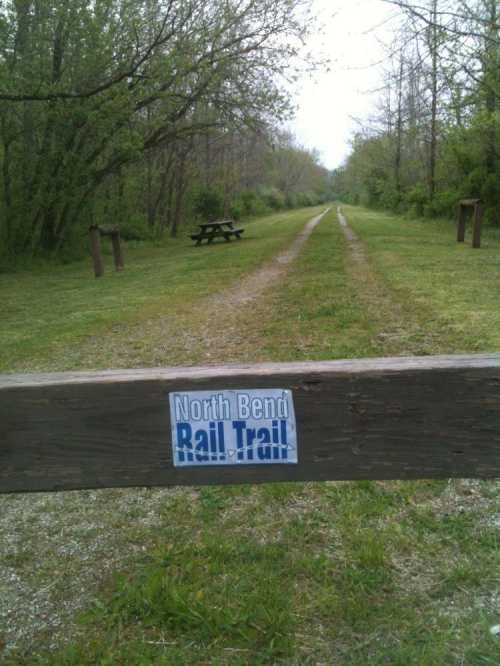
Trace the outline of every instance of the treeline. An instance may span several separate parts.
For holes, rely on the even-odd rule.
[[[225,217],[238,220],[278,210],[318,204],[331,199],[331,174],[320,164],[316,153],[299,146],[292,135],[270,128],[259,130],[227,127],[221,130],[212,129],[152,150],[141,160],[107,181],[95,203],[94,212],[100,220],[120,220],[124,237],[160,237],[166,233],[176,237],[180,226],[196,219],[208,220]]]
[[[0,5],[0,255],[5,259],[26,255],[71,253],[83,246],[86,227],[91,223],[120,224],[131,237],[175,235],[180,225],[194,215],[247,215],[273,208],[313,203],[326,196],[328,176],[315,155],[296,146],[292,139],[274,128],[290,115],[290,102],[283,83],[294,75],[292,67],[311,26],[308,0],[63,0],[7,0]]]
[[[334,173],[334,187],[339,197],[351,202],[400,211],[410,210],[418,215],[451,216],[455,214],[458,200],[462,198],[482,198],[486,207],[486,219],[493,224],[500,224],[500,110],[498,104],[500,80],[499,4],[497,0],[423,0],[419,3],[394,0],[404,13],[406,19],[390,51],[390,68],[386,74],[386,84],[381,94],[377,115],[354,137],[351,154],[344,166]]]

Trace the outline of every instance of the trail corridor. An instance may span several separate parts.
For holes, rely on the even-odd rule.
[[[235,284],[198,303],[196,313],[176,313],[163,317],[157,317],[127,327],[125,335],[122,327],[106,335],[106,348],[104,349],[102,339],[93,338],[85,343],[80,353],[92,360],[90,364],[99,367],[101,355],[105,353],[109,367],[136,367],[136,349],[141,348],[141,365],[162,366],[175,364],[198,365],[243,362],[257,362],[261,360],[259,340],[255,338],[259,327],[245,311],[245,306],[256,301],[273,286],[282,281],[316,226],[331,209],[327,208],[323,213],[309,220],[288,248]],[[147,347],[143,347],[144,331],[147,330]],[[89,366],[84,360],[83,365]]]
[[[298,235],[288,249],[278,255],[271,261],[247,276],[244,281],[216,295],[209,301],[210,305],[218,308],[217,317],[220,317],[220,308],[237,307],[255,300],[275,283],[284,278],[290,264],[295,260],[314,229],[328,212],[330,207],[320,215],[310,220]]]

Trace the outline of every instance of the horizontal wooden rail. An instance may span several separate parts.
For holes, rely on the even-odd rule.
[[[41,491],[111,487],[191,485],[285,481],[473,477],[484,478],[500,476],[500,355],[488,355],[384,359],[198,368],[182,368],[0,376],[0,492]],[[282,389],[292,391],[297,427],[298,464],[260,464],[190,467],[173,467],[169,394],[190,391],[218,391],[241,389]]]

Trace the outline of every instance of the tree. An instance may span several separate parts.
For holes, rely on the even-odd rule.
[[[6,0],[0,8],[0,118],[2,193],[1,200],[3,224],[0,235],[9,252],[57,252],[95,214],[98,192],[112,191],[111,181],[124,178],[124,170],[148,160],[163,160],[163,189],[176,201],[182,201],[188,158],[199,135],[226,127],[266,127],[272,119],[286,118],[291,106],[281,84],[282,77],[291,66],[307,31],[306,0],[97,0]],[[150,202],[150,221],[153,226],[163,196]]]
[[[500,176],[498,166],[499,136],[498,96],[500,87],[500,49],[497,0],[491,0],[423,0],[416,2],[394,0],[390,3],[399,6],[406,19],[390,50],[394,64],[389,74],[382,117],[376,127],[370,125],[356,138],[351,156],[339,176],[345,196],[357,197],[373,205],[415,209],[420,214],[454,214],[458,198],[481,197],[485,202],[487,219],[498,224],[500,189]],[[375,143],[378,149],[377,164],[372,163],[376,158],[370,149]],[[391,154],[395,156],[393,173],[388,166]],[[363,155],[368,162],[361,166],[358,155]],[[374,173],[380,186],[374,187]],[[395,93],[397,104],[391,103]],[[392,194],[393,182],[396,196]]]

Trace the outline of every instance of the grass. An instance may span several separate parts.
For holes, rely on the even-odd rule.
[[[91,338],[105,345],[107,337],[117,328],[126,336],[127,324],[141,323],[167,314],[172,316],[188,314],[188,318],[195,318],[196,312],[209,295],[233,283],[287,246],[309,218],[322,209],[304,209],[297,211],[269,216],[247,224],[243,242],[218,243],[209,247],[195,247],[189,239],[182,237],[161,247],[147,246],[128,250],[125,257],[126,267],[123,273],[113,273],[111,256],[107,258],[107,273],[99,281],[93,278],[90,260],[63,266],[52,266],[34,271],[0,275],[0,300],[2,304],[2,325],[0,331],[0,372],[74,369],[78,367],[110,367],[112,358],[104,354],[97,362],[91,348],[85,356],[79,346]],[[139,348],[131,354],[130,363],[139,365],[144,362],[140,353],[149,346],[147,331],[143,328]],[[165,359],[170,365],[179,361],[174,356]],[[187,362],[182,356],[179,362]]]
[[[257,664],[315,665],[495,665],[500,662],[500,639],[489,634],[491,625],[500,623],[499,527],[500,487],[499,482],[445,481],[296,484],[156,490],[116,490],[0,497],[0,523],[6,536],[3,563],[6,593],[0,596],[0,625],[38,628],[25,635],[19,630],[17,647],[4,654],[4,664],[65,665],[252,665]],[[412,221],[360,209],[346,208],[347,217],[360,239],[356,252],[346,243],[333,210],[316,229],[284,282],[253,303],[251,319],[243,307],[230,317],[231,304],[221,311],[246,340],[240,351],[242,359],[297,360],[398,354],[498,350],[496,273],[500,235],[487,233],[482,251],[455,245],[453,227],[438,223]],[[255,222],[255,239],[202,251],[181,245],[168,249],[138,250],[129,257],[130,271],[101,283],[89,279],[87,265],[62,268],[52,294],[58,293],[65,274],[76,282],[86,274],[80,297],[88,334],[93,325],[91,302],[96,294],[108,298],[103,320],[98,320],[103,354],[69,353],[57,331],[58,312],[50,312],[48,295],[37,298],[27,286],[36,284],[37,275],[20,275],[18,298],[39,308],[44,345],[27,359],[37,337],[25,331],[26,319],[12,312],[5,340],[11,350],[4,367],[52,367],[52,355],[62,353],[66,366],[110,361],[113,346],[128,346],[132,330],[140,327],[146,343],[123,357],[138,365],[150,359],[150,346],[160,334],[155,322],[171,305],[183,310],[179,319],[198,339],[207,334],[205,320],[191,310],[201,308],[208,277],[215,289],[240,278],[286,245],[314,210]],[[85,338],[82,330],[75,331],[75,319],[66,323],[70,344]],[[173,346],[166,357],[180,363],[188,352]],[[25,346],[16,347],[12,330],[25,332]],[[125,324],[119,324],[121,294],[126,292]],[[141,288],[143,276],[148,286],[147,298]]]
[[[359,296],[359,286],[349,273],[350,256],[346,242],[337,222],[336,212],[332,210],[324,219],[312,236],[294,265],[284,285],[258,304],[255,319],[258,323],[261,338],[260,343],[268,359],[284,361],[366,357],[376,355],[378,350],[374,341],[377,331]],[[264,315],[272,311],[272,318]]]
[[[500,349],[500,294],[493,286],[500,281],[500,230],[486,229],[481,249],[472,250],[469,237],[464,244],[457,244],[455,226],[446,221],[409,220],[346,206],[346,213],[352,228],[361,236],[371,265],[376,276],[383,281],[395,301],[403,305],[406,315],[412,315],[419,321],[421,331],[415,331],[413,342],[424,353],[438,353],[492,351]]]
[[[500,231],[487,229],[481,250],[472,250],[469,240],[466,244],[456,244],[454,226],[448,222],[412,220],[356,207],[343,207],[349,223],[360,239],[359,252],[353,255],[338,225],[336,211],[332,210],[310,240],[281,289],[259,304],[263,319],[261,344],[273,360],[316,360],[356,357],[484,352],[500,350],[500,294],[493,285],[500,283]],[[274,315],[265,318],[264,313],[270,309]]]
[[[464,482],[375,483],[363,482],[198,489],[163,495],[161,513],[154,529],[140,533],[144,549],[106,583],[93,607],[80,618],[79,639],[60,651],[11,655],[4,663],[57,664],[360,664],[497,664],[500,647],[488,629],[498,618],[498,530],[486,520],[498,501],[498,487],[490,504],[469,502],[491,484]]]

